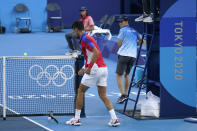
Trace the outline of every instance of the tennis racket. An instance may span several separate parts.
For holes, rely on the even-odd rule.
[[[48,111],[49,113],[48,119],[54,120],[57,124],[59,123],[57,119],[54,117],[53,112],[54,111]]]

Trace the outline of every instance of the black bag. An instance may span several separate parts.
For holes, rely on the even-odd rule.
[[[20,33],[30,33],[32,31],[27,28],[20,28]]]
[[[0,34],[2,34],[6,32],[6,28],[4,26],[0,26]]]

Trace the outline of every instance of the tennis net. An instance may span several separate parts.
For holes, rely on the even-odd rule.
[[[49,111],[53,111],[54,114],[59,115],[57,114],[66,115],[74,115],[74,107],[76,92],[75,88],[76,88],[76,66],[77,59],[72,57],[66,56],[44,56],[42,57],[6,57],[0,58],[0,104],[1,106],[0,111],[1,117],[3,114],[3,107],[6,107],[6,116],[10,116],[35,115],[46,115]],[[5,93],[5,97],[3,101],[3,93]],[[3,86],[3,82],[5,82],[5,87]],[[3,68],[3,64],[5,65]]]

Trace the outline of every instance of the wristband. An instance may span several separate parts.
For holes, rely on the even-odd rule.
[[[91,68],[93,67],[94,63],[90,62],[92,63],[88,64],[88,67]]]

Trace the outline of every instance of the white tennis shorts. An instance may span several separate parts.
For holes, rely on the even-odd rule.
[[[84,74],[83,79],[82,77],[81,84],[82,84],[86,86],[91,87],[95,85],[100,86],[105,86],[106,88],[107,84],[108,71],[107,67],[101,67],[103,68],[92,69],[90,74]]]

